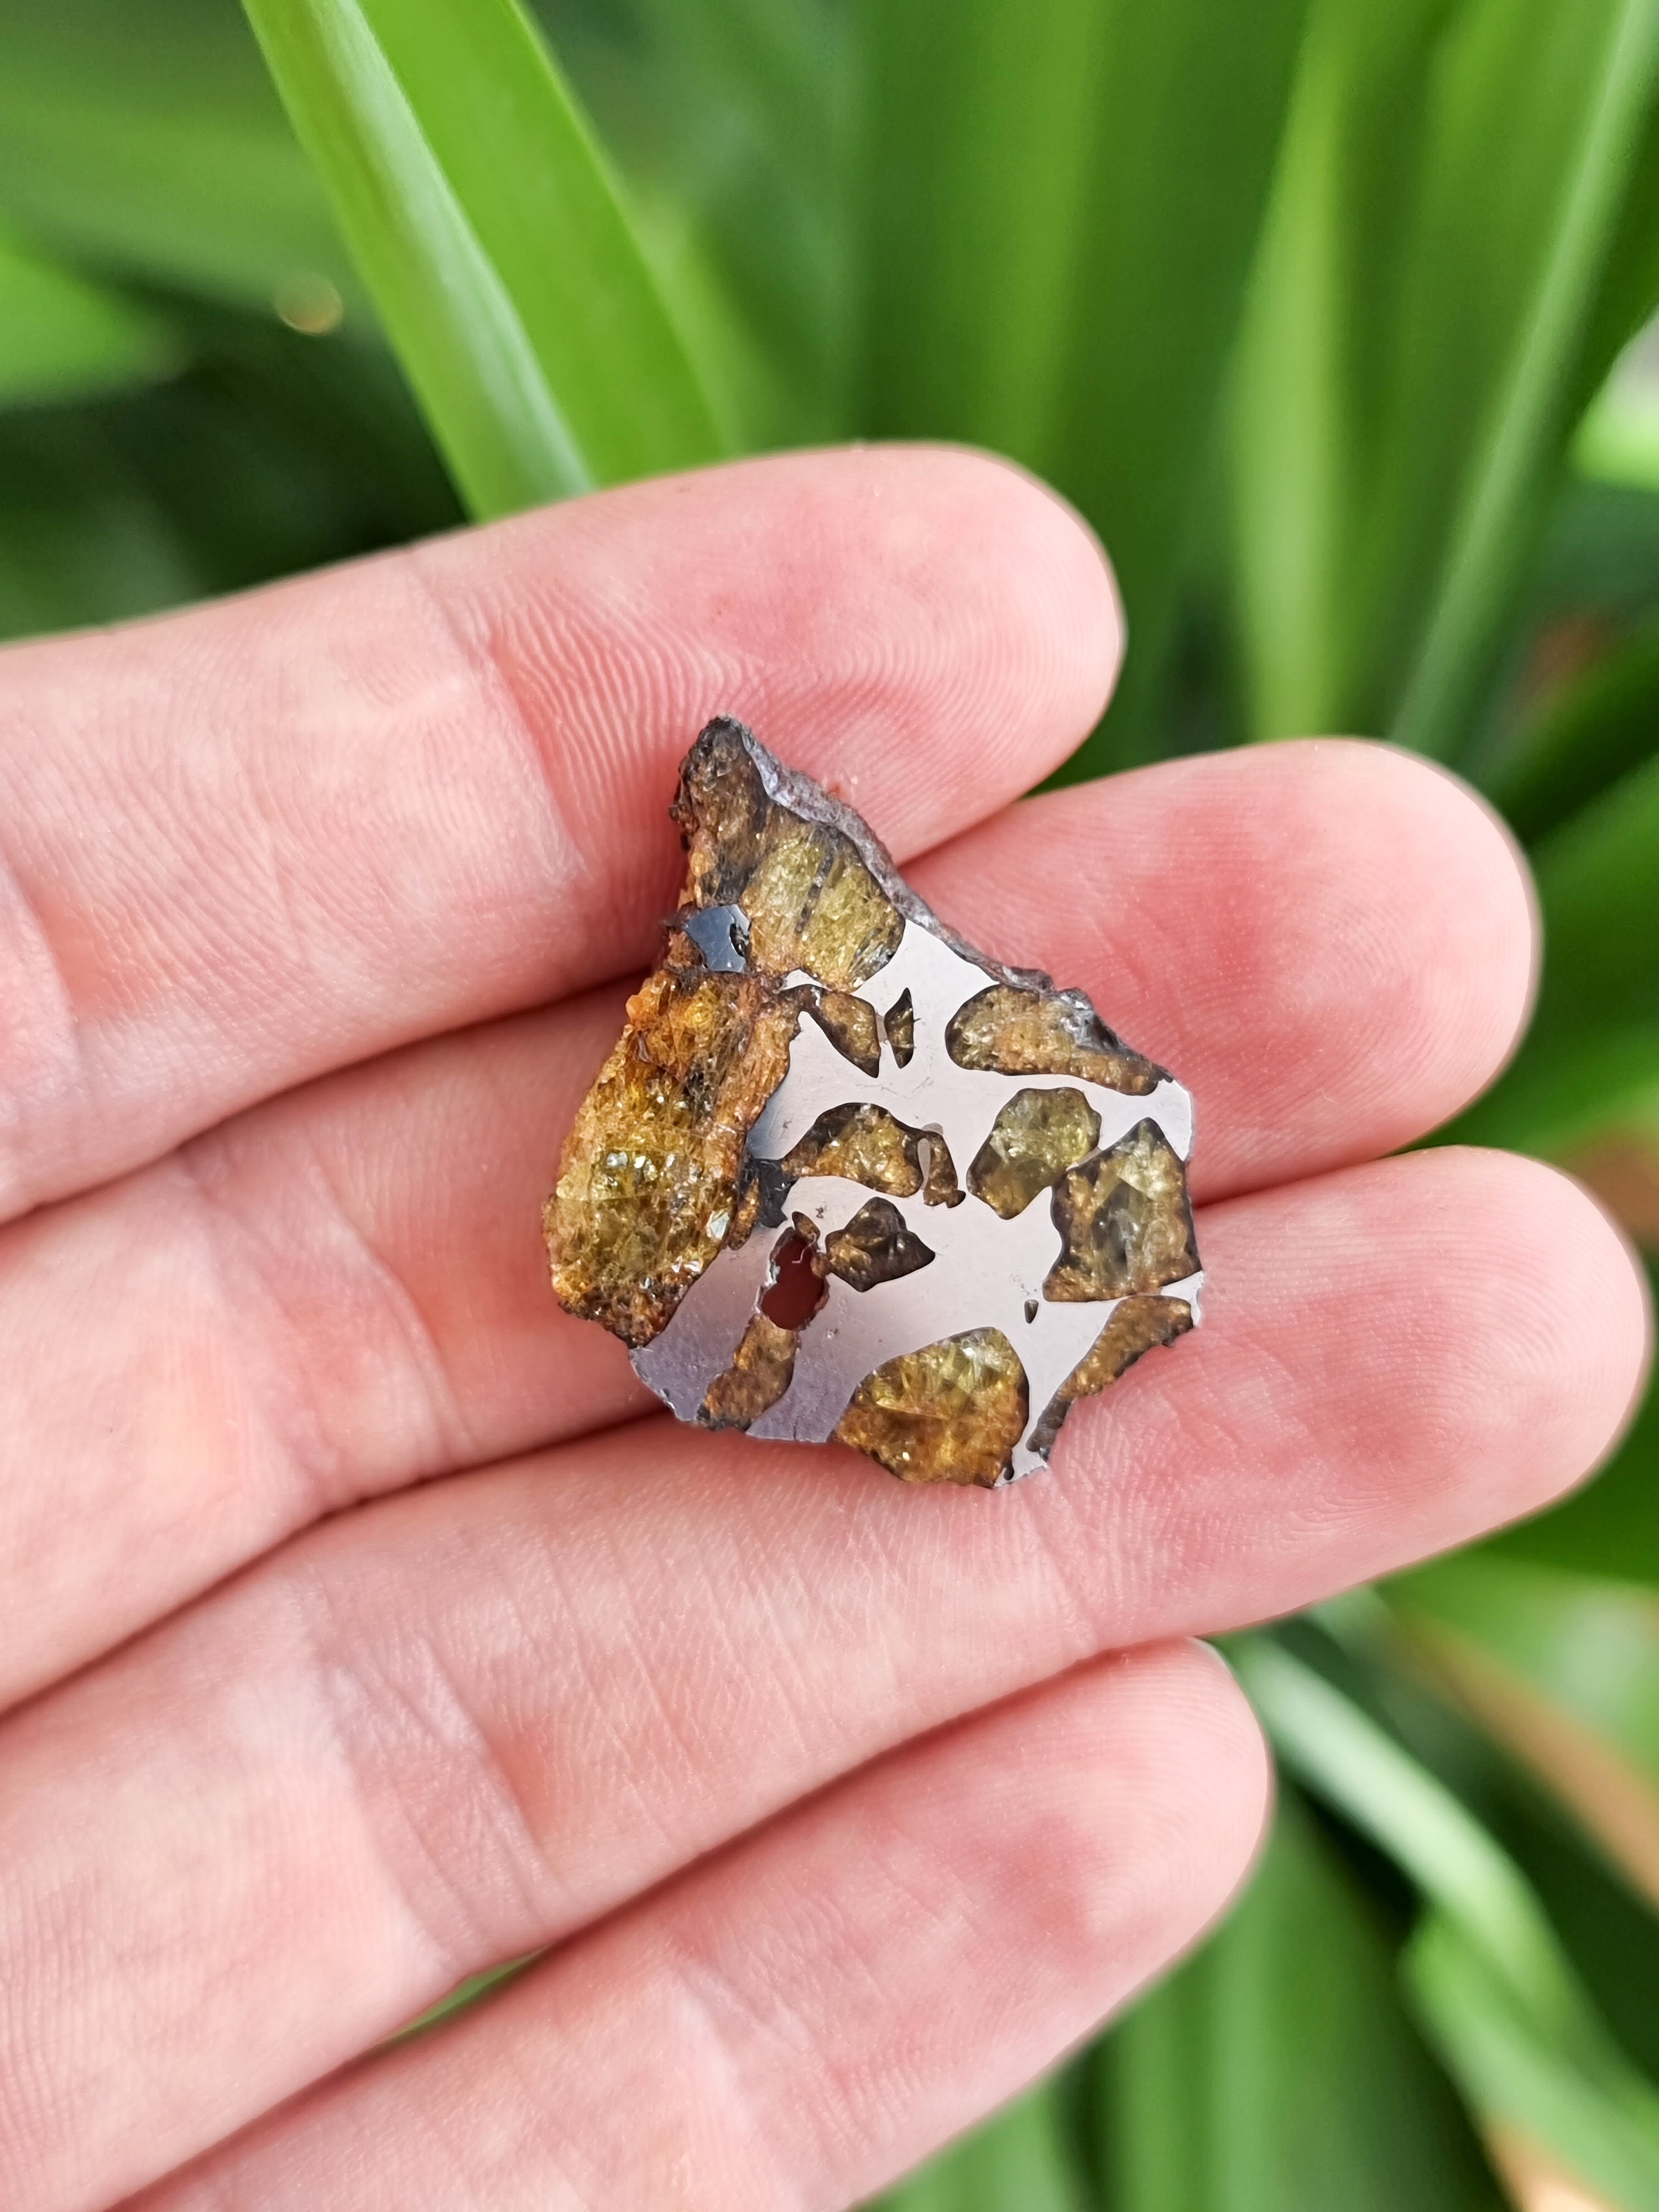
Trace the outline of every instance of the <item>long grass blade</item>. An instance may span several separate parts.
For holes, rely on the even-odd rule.
[[[80,268],[267,313],[286,285],[325,283],[349,303],[348,331],[368,331],[324,195],[289,128],[240,10],[214,0],[148,0],[137,9],[121,0],[0,0],[0,214]]]
[[[1306,50],[1242,356],[1231,456],[1238,532],[1235,556],[1257,735],[1340,728],[1385,732],[1449,757],[1469,742],[1589,369],[1589,329],[1601,313],[1617,330],[1651,275],[1623,226],[1645,188],[1643,160],[1659,33],[1656,0],[1409,0],[1382,10],[1358,0],[1321,0]]]
[[[1002,451],[1038,470],[1076,501],[1109,543],[1125,596],[1131,638],[1126,683],[1103,733],[1078,763],[1086,771],[1157,750],[1159,734],[1146,720],[1184,552],[1184,530],[1211,452],[1208,434],[1267,197],[1306,0],[870,0],[864,15],[869,76],[864,179],[867,277],[860,419],[875,434],[954,436]]]
[[[1285,1791],[1269,1847],[1246,1895],[1198,1955],[1139,2004],[1108,2036],[1096,2064],[1103,2105],[1098,2131],[1110,2185],[1103,2199],[1115,2212],[1498,2212],[1501,2202],[1469,2127],[1402,2003],[1388,1931],[1312,1821],[1299,1793]]]
[[[323,177],[360,272],[465,499],[481,516],[714,457],[721,447],[712,413],[600,151],[544,46],[514,0],[246,0],[248,12],[295,126]]]
[[[1263,1715],[1279,1754],[1300,1778],[1401,1865],[1432,1907],[1417,1938],[1410,1978],[1424,2018],[1455,2075],[1488,2128],[1532,2134],[1573,2173],[1629,2212],[1659,2212],[1659,2095],[1609,2036],[1530,1887],[1510,1857],[1452,1793],[1337,1689],[1276,1644],[1258,1637],[1237,1650],[1241,1679]]]
[[[1659,1088],[1659,758],[1607,788],[1595,802],[1534,847],[1533,859],[1545,924],[1546,957],[1536,1014],[1522,1048],[1501,1082],[1456,1122],[1448,1134],[1554,1156],[1593,1137]]]
[[[1571,424],[1568,413],[1585,323],[1595,300],[1653,95],[1659,16],[1652,0],[1624,0],[1608,16],[1568,154],[1545,246],[1482,425],[1452,527],[1436,600],[1395,724],[1397,739],[1432,755],[1452,756],[1466,743],[1478,697],[1498,646],[1540,503]]]
[[[1441,1686],[1512,1753],[1565,1807],[1656,1910],[1659,1910],[1659,1596],[1652,1591],[1479,1553],[1432,1565],[1396,1582],[1389,1592],[1391,1607],[1407,1637],[1426,1656]]]

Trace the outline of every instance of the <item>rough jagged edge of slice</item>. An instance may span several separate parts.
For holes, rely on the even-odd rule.
[[[1059,991],[1042,969],[1013,968],[982,952],[939,917],[902,877],[887,849],[856,811],[805,775],[786,767],[738,718],[721,715],[708,722],[682,763],[679,791],[673,811],[688,851],[706,820],[692,787],[700,755],[706,757],[723,743],[740,748],[768,803],[848,842],[894,910],[903,919],[927,929],[994,981],[1047,997],[1066,1006],[1074,1018],[1077,1043],[1126,1055],[1161,1077],[1166,1073],[1115,1036],[1082,990]],[[675,944],[676,926],[696,906],[684,904],[667,925],[670,937],[660,966],[680,967],[690,946],[683,937]],[[701,888],[689,873],[685,896],[702,905]],[[1055,1432],[1070,1406],[1056,1405]],[[1044,1440],[1043,1457],[1054,1442],[1053,1431]],[[705,965],[699,948],[692,967]]]
[[[713,718],[700,732],[682,769],[682,787],[698,753],[724,737],[736,738],[750,759],[769,799],[807,820],[841,835],[851,843],[882,891],[904,919],[928,929],[963,957],[983,968],[994,980],[1050,994],[1054,991],[1052,979],[1042,970],[1011,968],[978,950],[936,915],[906,881],[887,848],[857,811],[801,771],[788,769],[738,718],[723,715]]]
[[[979,949],[939,916],[908,883],[885,846],[857,811],[804,773],[789,769],[737,717],[720,714],[706,723],[683,763],[674,816],[683,823],[683,840],[690,848],[690,833],[684,825],[696,810],[689,797],[689,781],[698,755],[723,739],[735,739],[750,758],[769,799],[803,818],[846,837],[895,909],[905,919],[929,930],[959,956],[982,969],[993,981],[1059,1000],[1095,1033],[1085,1039],[1090,1046],[1144,1061],[1161,1080],[1169,1073],[1117,1036],[1080,988],[1058,989],[1047,971],[1009,966]]]
[[[753,766],[766,799],[799,817],[847,839],[884,895],[903,918],[929,930],[954,951],[987,973],[993,981],[1058,1000],[1070,1009],[1091,1045],[1140,1060],[1163,1079],[1169,1073],[1128,1045],[1106,1024],[1086,994],[1079,988],[1058,989],[1047,970],[1012,967],[984,952],[939,917],[902,875],[887,848],[858,812],[803,772],[789,769],[736,716],[719,715],[706,723],[682,763],[679,787],[672,813],[682,827],[683,842],[689,852],[698,811],[691,787],[699,755],[712,751],[720,742],[736,742]],[[1047,1431],[1040,1449],[1046,1462],[1071,1409],[1071,1395],[1061,1394],[1047,1410]],[[1157,1340],[1167,1344],[1192,1324],[1189,1318]],[[1131,1365],[1150,1345],[1138,1348],[1123,1364]]]

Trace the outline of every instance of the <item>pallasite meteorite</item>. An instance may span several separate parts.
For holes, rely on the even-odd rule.
[[[705,728],[684,763],[675,812],[689,857],[685,888],[658,968],[628,1003],[626,1027],[577,1115],[544,1215],[556,1294],[570,1312],[599,1322],[629,1346],[636,1370],[681,1418],[769,1438],[848,1442],[907,1481],[1001,1485],[1045,1462],[1073,1399],[1103,1389],[1144,1352],[1194,1326],[1201,1279],[1184,1174],[1192,1122],[1188,1093],[1107,1030],[1084,994],[979,955],[930,913],[856,813],[778,762],[741,723],[721,718]]]

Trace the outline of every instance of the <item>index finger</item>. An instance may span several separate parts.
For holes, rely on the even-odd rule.
[[[849,797],[902,858],[992,812],[1066,756],[1101,710],[1118,659],[1121,630],[1110,575],[1090,534],[1058,501],[1009,466],[963,453],[900,448],[791,456],[640,485],[143,626],[13,649],[0,668],[0,1218],[139,1164],[250,1102],[400,1042],[556,996],[639,964],[675,891],[677,843],[665,812],[678,756],[714,712],[749,718],[787,758]]]

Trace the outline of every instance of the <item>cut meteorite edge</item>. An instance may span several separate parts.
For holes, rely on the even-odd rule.
[[[629,1001],[625,1028],[576,1115],[544,1217],[556,1294],[569,1312],[599,1322],[627,1343],[637,1372],[681,1419],[765,1438],[848,1443],[906,1481],[1000,1487],[1045,1463],[1070,1407],[1199,1322],[1202,1280],[1186,1184],[1193,1109],[1182,1086],[1111,1033],[1085,994],[982,955],[931,913],[858,814],[805,776],[783,767],[741,722],[722,717],[706,726],[684,762],[674,811],[688,854],[685,887],[656,969]]]

